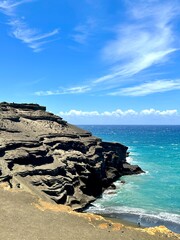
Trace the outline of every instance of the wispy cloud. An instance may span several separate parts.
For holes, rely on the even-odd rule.
[[[64,88],[59,90],[53,91],[50,90],[46,91],[39,91],[35,92],[35,95],[40,96],[47,96],[56,95],[71,94],[76,94],[85,93],[91,90],[91,88],[87,86],[77,86],[79,87],[66,88],[66,89]]]
[[[20,5],[25,3],[35,1],[33,0],[23,0],[19,1],[9,0],[3,0],[5,1],[0,1],[0,11],[9,16],[11,16],[15,15],[15,8]]]
[[[124,24],[117,27],[115,31],[116,36],[114,40],[108,42],[102,51],[102,55],[104,60],[109,62],[112,66],[108,74],[94,80],[94,84],[106,82],[111,82],[111,80],[116,78],[116,81],[120,82],[122,79],[131,77],[141,72],[146,69],[156,65],[167,61],[170,54],[180,49],[176,45],[176,39],[175,34],[173,29],[172,20],[179,14],[178,12],[179,6],[171,2],[159,5],[157,1],[154,3],[149,1],[146,3],[136,4],[131,3],[129,7],[129,13],[130,19],[129,23]]]
[[[74,34],[72,35],[72,39],[76,42],[80,44],[86,44],[87,42],[87,41],[92,34],[92,32],[96,25],[96,23],[95,19],[89,18],[88,19],[84,24],[81,24],[75,27],[74,30]]]
[[[88,116],[94,117],[98,117],[96,116],[103,117],[117,117],[115,118],[130,116],[143,116],[147,115],[160,116],[168,116],[177,115],[178,113],[179,112],[175,109],[171,110],[156,110],[152,108],[150,109],[146,109],[139,111],[139,112],[132,109],[126,110],[124,110],[118,109],[114,111],[106,111],[102,112],[94,111],[86,111],[76,110],[72,110],[65,112],[62,111],[58,114],[62,116],[75,117],[73,116],[82,117],[80,116],[86,117],[90,117]]]
[[[180,79],[176,79],[178,80],[159,80],[152,82],[144,83],[137,86],[129,87],[120,89],[119,91],[114,91],[116,92],[109,93],[109,95],[118,96],[118,95],[133,96],[143,96],[155,93],[166,92],[166,91],[179,90],[180,88]]]
[[[12,28],[12,32],[11,33],[15,38],[20,40],[28,45],[28,47],[32,48],[34,52],[38,52],[42,50],[41,46],[51,41],[53,41],[52,39],[48,39],[51,37],[58,34],[59,33],[59,29],[56,29],[50,32],[46,33],[40,34],[38,30],[29,28],[28,27],[23,21],[16,19],[11,21],[10,20],[9,24]]]
[[[54,29],[53,31],[46,33],[40,33],[40,31],[34,28],[29,28],[25,21],[18,17],[16,13],[16,8],[20,5],[28,2],[32,2],[34,0],[27,0],[17,1],[11,0],[8,0],[4,1],[0,1],[0,11],[4,13],[4,14],[8,16],[8,25],[11,26],[11,36],[15,37],[15,38],[20,40],[33,50],[34,52],[38,52],[42,50],[42,45],[44,45],[52,41],[57,40],[51,37],[58,34],[59,33],[59,29]]]

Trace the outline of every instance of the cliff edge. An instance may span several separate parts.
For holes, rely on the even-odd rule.
[[[93,201],[109,186],[122,175],[133,174],[137,174],[143,172],[138,166],[128,164],[126,161],[127,147],[119,143],[114,143],[104,142],[90,133],[75,126],[69,124],[60,117],[46,111],[46,108],[37,104],[26,104],[8,103],[4,102],[0,104],[0,184],[7,184],[11,188],[25,188],[37,195],[49,201],[54,201],[59,204],[65,204],[77,210],[83,208]]]

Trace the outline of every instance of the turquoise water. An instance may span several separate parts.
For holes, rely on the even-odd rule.
[[[136,223],[140,222],[141,225],[146,226],[151,226],[164,225],[176,232],[180,232],[180,126],[80,126],[90,131],[96,136],[100,137],[105,141],[119,142],[129,147],[130,155],[127,160],[133,164],[137,164],[147,173],[143,174],[123,177],[121,179],[125,180],[125,184],[121,184],[120,180],[116,182],[116,190],[110,192],[106,191],[101,198],[94,202],[92,207],[87,210],[97,213],[130,221]]]

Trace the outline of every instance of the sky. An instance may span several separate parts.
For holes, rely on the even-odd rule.
[[[37,103],[47,107],[47,110],[62,117],[69,122],[75,124],[180,124],[180,0],[54,0],[0,0],[0,102]]]

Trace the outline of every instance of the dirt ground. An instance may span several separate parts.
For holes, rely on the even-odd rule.
[[[92,214],[86,214],[73,212],[71,208],[46,202],[29,193],[22,190],[13,191],[0,188],[0,239],[3,240],[77,240],[153,240],[163,240],[167,239],[174,240],[180,239],[180,234],[175,234],[163,227],[143,229],[125,226],[119,223],[114,223],[109,220],[103,218]]]

